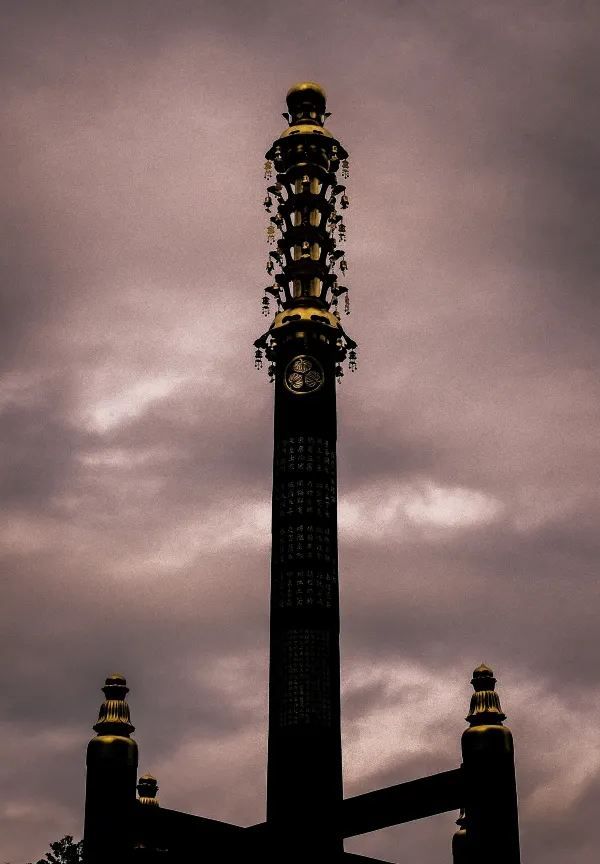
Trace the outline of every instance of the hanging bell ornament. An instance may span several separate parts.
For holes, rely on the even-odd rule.
[[[263,363],[263,359],[262,361],[263,355],[261,349],[257,349],[255,353],[255,360],[254,362],[255,368],[259,370],[262,369]]]
[[[351,350],[348,355],[349,359],[349,368],[351,372],[355,372],[357,368],[357,356],[355,350]]]
[[[342,176],[344,179],[348,179],[349,175],[349,164],[347,159],[344,159],[341,164],[341,172]]]
[[[337,381],[337,383],[341,383],[341,379],[344,375],[343,368],[342,370],[341,364],[338,363],[336,366],[335,373]]]
[[[272,173],[273,167],[271,161],[267,160],[264,164],[264,178],[269,181],[272,177]]]
[[[279,204],[283,204],[284,202],[283,194],[282,193],[284,188],[280,182],[276,182],[274,185],[269,187],[268,191],[273,193],[276,197]]]
[[[350,314],[350,303],[349,294],[346,292],[345,296],[344,309],[345,314],[348,315]]]
[[[268,368],[268,372],[269,380],[272,384],[274,382],[275,376],[275,366],[274,364],[270,364]]]
[[[341,196],[340,203],[342,209],[347,209],[349,205],[349,200],[348,195],[344,194]]]
[[[274,271],[274,266],[273,261],[269,258],[267,262],[266,268],[265,268],[268,274],[271,275]]]
[[[340,242],[344,242],[346,239],[346,227],[344,223],[340,222],[338,226],[338,234]]]
[[[345,258],[342,258],[339,264],[340,270],[344,274],[348,268],[348,266],[347,262]]]
[[[274,225],[271,224],[266,227],[267,241],[269,243],[274,243],[275,241],[275,229]]]
[[[269,315],[270,307],[269,298],[265,295],[262,299],[262,313],[265,317]]]
[[[270,195],[267,195],[264,200],[263,203],[263,207],[264,205],[266,212],[270,212],[273,205],[273,201]]]

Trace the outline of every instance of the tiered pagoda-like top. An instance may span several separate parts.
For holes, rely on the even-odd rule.
[[[348,356],[352,370],[356,363],[356,343],[347,336],[340,322],[338,298],[345,296],[345,313],[349,313],[348,288],[338,282],[348,268],[345,251],[338,245],[346,240],[346,228],[341,211],[350,206],[345,185],[338,183],[337,172],[341,169],[342,179],[348,178],[348,153],[324,125],[327,118],[325,92],[315,82],[304,82],[291,88],[287,95],[289,113],[283,114],[290,123],[266,154],[265,179],[272,180],[273,167],[276,172],[276,182],[268,186],[264,204],[268,214],[275,208],[267,227],[267,241],[276,248],[270,251],[266,271],[275,280],[265,290],[262,302],[263,314],[269,315],[271,298],[276,299],[277,311],[269,331],[256,341],[256,365],[260,369],[264,350],[270,363],[269,372],[273,378],[275,356],[272,350],[282,328],[289,324],[311,320],[334,332],[337,349],[337,376],[342,376],[341,362]]]

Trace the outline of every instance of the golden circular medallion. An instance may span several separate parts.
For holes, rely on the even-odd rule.
[[[299,355],[291,360],[287,365],[284,376],[284,381],[285,385],[290,392],[297,394],[305,394],[315,392],[321,387],[324,381],[324,373],[321,364],[314,358],[307,355]]]

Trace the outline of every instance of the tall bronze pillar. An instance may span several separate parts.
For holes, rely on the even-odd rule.
[[[496,681],[490,668],[482,664],[473,673],[472,684],[475,690],[467,719],[470,725],[462,735],[462,745],[465,794],[467,861],[473,864],[520,864],[519,834],[513,741],[511,731],[501,722],[505,719],[495,687]]]
[[[258,366],[265,351],[275,385],[272,531],[267,821],[281,861],[332,860],[344,848],[337,826],[342,797],[336,460],[336,380],[342,374],[341,363],[348,353],[354,366],[356,344],[345,335],[337,311],[337,298],[348,291],[337,283],[336,265],[342,274],[347,267],[343,251],[336,246],[346,230],[335,203],[345,210],[348,199],[335,174],[340,164],[347,175],[346,152],[325,127],[325,95],[319,86],[309,82],[293,87],[287,98],[290,124],[267,154],[267,175],[273,160],[277,182],[269,187],[265,205],[269,213],[276,198],[277,208],[266,234],[276,245],[266,266],[270,275],[279,266],[275,281],[266,291],[262,309],[269,310],[269,295],[276,298],[278,311],[268,332],[256,342]]]
[[[120,675],[112,675],[106,679],[103,689],[105,700],[101,706],[97,723],[93,728],[97,734],[89,743],[87,753],[86,795],[83,856],[85,864],[129,864],[132,845],[132,833],[134,808],[136,804],[136,787],[138,756],[137,744],[129,735],[135,730],[130,721],[129,707],[126,701],[127,688],[125,678]]]

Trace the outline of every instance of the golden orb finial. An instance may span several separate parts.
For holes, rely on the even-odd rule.
[[[129,707],[126,700],[126,696],[129,691],[125,677],[119,673],[115,673],[106,678],[104,687],[101,688],[106,698],[100,708],[97,722],[93,727],[98,735],[121,735],[127,737],[134,731],[135,727],[131,724]]]
[[[302,123],[315,124],[322,127],[326,117],[326,95],[324,90],[318,83],[308,81],[297,83],[287,93],[286,100],[289,113],[288,118],[291,125]]]
[[[323,113],[325,111],[326,103],[326,94],[324,88],[316,82],[308,81],[304,81],[296,84],[291,87],[286,96],[286,101],[291,112],[292,106],[297,104],[300,101],[315,101]]]
[[[506,716],[502,710],[498,694],[495,691],[496,679],[491,668],[483,663],[474,670],[471,683],[475,691],[472,696],[467,720],[471,726],[492,724],[501,725]]]
[[[476,691],[483,690],[493,690],[495,686],[496,682],[493,671],[487,664],[482,663],[474,669],[471,683]]]
[[[493,676],[493,669],[485,663],[483,662],[475,669],[473,674],[474,676],[489,675]]]

